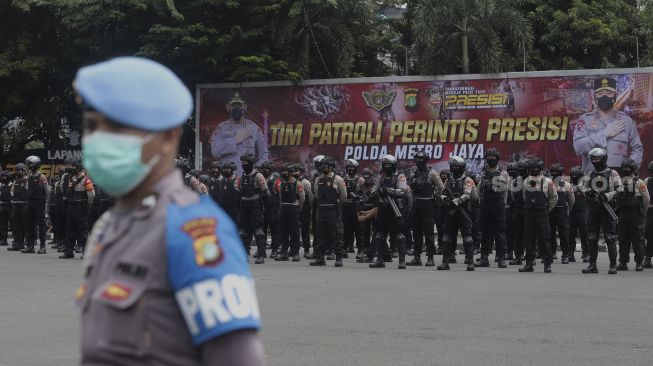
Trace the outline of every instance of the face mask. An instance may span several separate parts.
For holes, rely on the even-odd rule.
[[[288,180],[290,176],[289,173],[282,173],[281,176],[286,180]]]
[[[253,165],[248,163],[244,164],[242,164],[243,171],[247,174],[251,173],[253,169]]]
[[[426,167],[426,162],[424,161],[418,161],[417,163],[416,161],[416,166],[421,170],[425,169]]]
[[[242,108],[238,107],[232,107],[230,111],[231,116],[234,121],[238,121],[242,118],[243,114],[244,113]]]
[[[541,169],[530,169],[530,175],[533,176],[539,176],[541,172]]]
[[[212,173],[213,177],[218,177],[220,176],[220,172],[217,171],[213,171]]]
[[[462,175],[462,169],[459,167],[457,167],[453,166],[455,167],[450,167],[450,170],[454,177],[458,178],[459,177]]]
[[[621,169],[622,175],[623,176],[629,176],[634,172],[629,168],[623,168],[625,169]]]
[[[492,168],[497,166],[498,162],[498,160],[492,159],[488,159],[490,160],[486,160],[489,167],[493,167]]]
[[[355,169],[348,169],[346,170],[348,174],[348,175],[352,176],[355,175],[356,171]]]
[[[134,190],[149,174],[152,168],[160,159],[159,153],[152,158],[146,164],[141,161],[143,145],[150,141],[153,134],[142,137],[97,131],[83,137],[82,142],[82,148],[84,159],[83,163],[88,173],[101,188],[110,195],[120,197]]]
[[[271,174],[271,170],[270,170],[266,168],[262,170],[262,174],[266,177],[269,177]]]
[[[606,111],[610,109],[614,105],[615,101],[616,98],[613,98],[606,95],[597,98],[597,104],[600,109],[604,111]]]
[[[324,174],[328,174],[330,171],[330,167],[328,166],[323,166],[321,169],[322,173]]]
[[[228,178],[232,176],[233,172],[232,170],[224,170],[223,175],[224,173],[224,176]]]
[[[594,165],[595,170],[600,171],[604,170],[606,167],[606,163],[605,163],[601,161],[596,161],[598,162],[592,162],[593,167]]]

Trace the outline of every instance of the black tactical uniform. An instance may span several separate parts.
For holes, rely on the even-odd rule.
[[[313,160],[315,171],[311,180],[311,186],[313,189],[313,200],[311,203],[312,207],[311,218],[312,222],[311,222],[313,238],[313,245],[315,251],[316,235],[316,226],[317,202],[317,197],[315,193],[315,185],[317,180],[320,176],[320,171],[321,163],[325,156],[323,155],[317,155]],[[313,255],[307,255],[307,259],[314,259],[314,252]]]
[[[64,252],[66,237],[66,233],[67,227],[66,223],[68,202],[67,192],[67,188],[69,184],[71,175],[69,172],[72,169],[71,160],[66,160],[66,168],[59,181],[54,187],[55,193],[55,217],[54,224],[56,225],[55,234],[55,242],[56,240],[55,248],[60,252]]]
[[[236,170],[236,166],[234,162],[226,162],[222,168],[223,178],[222,176],[220,192],[221,191],[220,199],[217,203],[229,216],[233,220],[237,227],[239,227],[240,212],[241,194],[236,187],[237,177],[233,174]]]
[[[281,242],[281,238],[279,214],[280,205],[279,190],[280,181],[272,171],[272,162],[267,161],[260,165],[260,170],[266,180],[266,182],[270,195],[264,199],[264,223],[263,230],[267,237],[268,231],[271,237],[271,250],[270,258],[276,258]]]
[[[437,246],[436,255],[443,255],[443,245],[444,223],[448,210],[448,203],[440,197],[442,196],[437,194],[435,204],[435,224],[437,232]],[[451,175],[451,172],[447,169],[445,169],[440,172],[440,177],[444,186]]]
[[[8,246],[8,232],[10,225],[10,221],[12,217],[11,194],[11,186],[12,174],[8,171],[3,171],[0,174],[0,246]]]
[[[374,225],[374,220],[361,221],[361,234],[362,240],[361,247],[362,245],[361,251],[357,256],[357,263],[373,263],[375,254],[374,246],[371,245]],[[371,170],[365,167],[362,172],[362,176],[365,181],[361,188],[361,211],[369,211],[376,207],[376,200],[372,195],[375,184]]]
[[[309,264],[315,266],[325,265],[324,255],[330,251],[334,251],[336,260],[335,267],[342,267],[342,259],[345,253],[343,239],[343,229],[341,207],[341,203],[347,196],[345,184],[342,178],[334,173],[335,161],[329,157],[325,157],[320,164],[322,174],[315,181],[314,188],[317,205],[317,209],[315,225],[315,247],[314,254],[315,260]]]
[[[346,173],[344,180],[347,191],[347,198],[342,202],[343,226],[344,235],[343,240],[347,252],[354,253],[354,239],[356,242],[359,254],[361,252],[362,232],[362,226],[358,221],[358,212],[360,208],[360,190],[364,180],[357,174],[359,163],[353,159],[348,159],[346,163]]]
[[[384,257],[386,246],[386,239],[389,234],[392,240],[396,243],[398,250],[399,263],[397,268],[402,269],[406,268],[405,258],[406,252],[406,239],[403,232],[404,220],[400,211],[402,207],[402,199],[405,195],[408,188],[405,176],[396,172],[397,165],[397,161],[395,157],[391,155],[387,155],[382,158],[382,174],[373,191],[377,199],[378,212],[375,220],[375,226],[374,245],[376,249],[377,259],[376,263],[369,264],[370,268],[381,268],[385,267],[385,261]],[[398,211],[396,213],[393,208],[393,201]]]
[[[7,249],[10,251],[18,251],[22,249],[25,244],[26,235],[29,233],[28,216],[28,202],[29,198],[28,183],[28,167],[24,164],[21,163],[16,165],[15,170],[15,179],[11,186],[10,190],[12,198],[12,226],[14,239],[13,246]]]
[[[97,220],[101,217],[101,215],[114,205],[115,199],[102,190],[101,188],[94,184],[95,197],[92,204],[91,209],[91,215],[90,219],[89,228],[92,228]]]
[[[557,200],[557,192],[552,181],[541,174],[545,164],[540,158],[535,158],[530,161],[529,177],[524,180],[523,190],[524,204],[524,239],[526,254],[525,258],[526,262],[524,267],[520,268],[518,272],[533,272],[536,248],[540,246],[540,254],[543,260],[545,273],[551,273],[551,268],[552,256],[550,243],[551,237],[551,230],[549,222],[549,211],[554,207]]]
[[[632,245],[635,256],[634,257],[637,271],[643,271],[642,263],[644,259],[644,249],[642,245],[642,235],[644,231],[644,215],[650,202],[650,197],[645,183],[640,179],[635,176],[637,169],[637,163],[632,159],[627,159],[621,164],[622,184],[622,188],[615,196],[616,203],[618,211],[619,264],[616,270],[628,270],[628,264],[630,257],[630,249]]]
[[[479,192],[480,180],[473,172],[466,172],[467,176],[473,180],[474,185],[469,203],[471,223],[471,230],[473,241],[474,254],[480,253],[480,250],[482,241],[481,218],[481,213]],[[448,259],[455,263],[455,256]]]
[[[305,199],[300,211],[300,222],[301,242],[304,249],[304,257],[306,258],[310,256],[310,250],[311,244],[310,235],[311,223],[312,219],[311,208],[314,198],[311,183],[309,180],[304,177],[305,170],[303,164],[299,163],[295,165],[294,176],[297,180],[301,182],[303,186],[305,195]]]
[[[280,197],[280,219],[281,241],[281,250],[278,254],[276,260],[281,261],[288,261],[289,257],[292,257],[294,262],[300,261],[299,252],[300,243],[299,232],[299,212],[304,200],[304,192],[302,183],[290,175],[294,171],[294,167],[287,162],[281,170]]]
[[[557,245],[556,231],[560,239],[560,248],[562,252],[561,263],[565,264],[569,263],[568,257],[573,254],[574,249],[569,249],[569,209],[574,203],[575,198],[571,185],[563,179],[563,166],[559,162],[551,166],[549,170],[552,179],[557,190],[558,198],[555,206],[549,214],[551,230],[551,248],[554,260],[556,259]]]
[[[505,260],[510,261],[514,260],[514,245],[512,225],[512,212],[515,205],[514,200],[512,193],[511,186],[512,182],[514,182],[517,177],[518,173],[517,164],[516,162],[512,162],[508,164],[506,171],[509,177],[508,184],[508,189],[506,209],[506,247]]]
[[[47,210],[47,214],[50,220],[49,225],[52,235],[52,239],[49,244],[55,245],[57,244],[56,240],[57,236],[56,229],[57,231],[56,220],[56,200],[57,200],[55,188],[56,184],[60,181],[60,175],[53,175],[50,180],[50,193],[49,204]],[[46,221],[46,227],[48,224]]]
[[[583,270],[583,273],[598,273],[596,262],[598,255],[598,248],[599,232],[602,230],[608,250],[610,265],[609,274],[617,274],[616,267],[617,256],[615,227],[616,223],[609,214],[606,208],[600,202],[602,198],[609,202],[621,185],[621,179],[616,171],[607,167],[607,153],[604,149],[596,148],[590,151],[589,155],[595,170],[591,172],[589,178],[584,187],[590,197],[588,215],[589,267]]]
[[[528,175],[526,166],[527,162],[526,160],[514,164],[517,171],[515,176],[511,178],[509,185],[510,205],[510,220],[511,244],[514,255],[514,259],[509,262],[510,265],[522,265],[525,250],[523,241],[524,237],[524,198],[522,190],[524,180]]]
[[[496,256],[499,268],[506,268],[505,258],[506,242],[505,232],[506,224],[506,209],[508,176],[506,172],[497,167],[500,157],[498,150],[491,148],[486,151],[485,155],[487,166],[483,173],[479,189],[479,193],[481,201],[481,229],[482,237],[481,258],[477,266],[482,267],[490,267],[488,258],[489,254],[492,250],[493,243],[496,247]]]
[[[82,171],[82,166],[80,161],[75,160],[66,192],[68,202],[66,224],[66,240],[64,254],[60,257],[61,259],[74,258],[74,250],[78,253],[82,253],[86,244],[88,236],[89,212],[94,200],[95,193],[92,181]]]
[[[218,160],[211,163],[211,176],[207,185],[208,193],[210,197],[215,201],[213,202],[219,203],[222,199],[222,182],[223,178],[221,170],[221,164]]]
[[[586,194],[582,189],[583,184],[582,180],[584,176],[580,166],[574,166],[570,172],[570,176],[574,191],[575,202],[571,209],[569,217],[569,243],[567,247],[570,251],[568,258],[568,262],[575,262],[574,252],[576,247],[576,234],[580,236],[582,252],[582,262],[589,262],[588,249],[587,217],[588,213],[588,200]]]
[[[436,252],[433,227],[434,229],[435,197],[440,195],[443,188],[443,184],[437,172],[431,169],[426,166],[428,159],[426,153],[420,150],[416,153],[414,157],[417,167],[411,178],[409,185],[412,191],[413,201],[413,205],[410,218],[414,235],[414,247],[413,249],[414,259],[406,264],[418,266],[422,264],[421,259],[422,248],[424,243],[426,244],[427,256],[427,266],[435,266],[433,258]]]
[[[473,258],[474,253],[472,233],[472,220],[470,216],[470,202],[473,191],[475,185],[473,180],[464,173],[466,164],[463,158],[456,156],[452,156],[449,160],[449,164],[452,175],[447,181],[441,198],[448,205],[444,223],[443,246],[443,255],[442,264],[437,267],[438,270],[450,270],[449,264],[455,256],[455,252],[457,244],[457,237],[459,229],[462,236],[465,256],[465,262],[468,271],[474,271]]]
[[[256,259],[255,264],[263,264],[266,257],[266,237],[263,228],[264,223],[263,200],[267,198],[270,194],[264,177],[253,166],[257,159],[251,154],[246,154],[241,157],[241,164],[243,168],[243,174],[237,181],[236,188],[240,190],[241,196],[240,225],[240,236],[247,252],[249,255],[249,244],[253,235],[256,242],[257,250],[255,254]]]
[[[24,161],[30,170],[28,181],[28,221],[27,244],[26,248],[21,251],[24,253],[34,253],[34,247],[36,242],[37,232],[40,244],[39,254],[46,254],[46,225],[45,221],[46,209],[48,205],[50,191],[47,179],[39,170],[41,163],[41,159],[35,156],[30,156]]]

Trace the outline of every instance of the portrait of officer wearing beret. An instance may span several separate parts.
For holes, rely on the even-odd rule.
[[[586,174],[592,170],[592,165],[588,154],[594,148],[602,148],[607,150],[608,156],[607,166],[616,170],[621,166],[622,162],[628,159],[633,159],[639,167],[642,160],[643,148],[635,122],[626,114],[616,109],[618,93],[616,87],[616,80],[609,77],[600,77],[595,80],[593,85],[595,109],[579,117],[576,123],[573,134],[573,145],[576,152],[582,161],[582,169]]]
[[[211,153],[213,157],[218,159],[223,162],[233,162],[237,168],[237,175],[243,174],[240,160],[241,155],[251,154],[257,157],[256,167],[268,159],[268,149],[267,144],[259,127],[255,122],[245,118],[245,113],[248,107],[237,91],[227,105],[227,109],[230,114],[230,118],[218,124],[211,137]]]

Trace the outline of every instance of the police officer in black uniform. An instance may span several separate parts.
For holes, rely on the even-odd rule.
[[[56,219],[53,221],[56,226],[55,233],[55,244],[52,249],[57,249],[58,252],[64,252],[67,226],[66,224],[68,201],[67,191],[71,175],[73,159],[68,157],[65,161],[63,169],[63,173],[60,173],[60,181],[54,186],[56,203],[55,208],[55,213]]]
[[[330,157],[324,157],[320,163],[320,169],[322,173],[316,180],[314,186],[317,208],[315,226],[315,238],[314,261],[310,262],[310,266],[321,266],[326,265],[324,255],[331,250],[335,253],[335,267],[343,267],[342,259],[345,253],[343,238],[343,228],[341,208],[341,203],[347,196],[346,186],[343,179],[334,172],[335,166],[335,160]]]
[[[507,173],[499,168],[498,164],[500,157],[499,151],[494,148],[489,148],[485,154],[486,166],[482,176],[479,191],[481,202],[481,230],[482,236],[481,259],[476,265],[479,267],[490,267],[488,257],[494,243],[496,247],[496,256],[499,268],[506,268],[505,258],[506,242],[505,232],[506,224],[506,209],[508,177]]]
[[[510,162],[507,167],[506,171],[508,175],[508,190],[506,206],[506,252],[504,258],[506,261],[510,261],[514,260],[514,244],[512,226],[512,209],[514,205],[511,188],[511,184],[516,178],[518,174],[517,163],[515,162]]]
[[[36,243],[37,235],[37,230],[40,243],[38,254],[46,254],[46,222],[45,224],[46,212],[49,204],[50,188],[47,179],[39,170],[41,163],[41,159],[36,156],[30,156],[24,161],[29,170],[28,185],[28,217],[27,246],[20,252],[25,253],[34,253],[34,247]]]
[[[427,166],[428,156],[424,151],[421,150],[415,153],[414,158],[416,165],[416,169],[412,175],[409,184],[413,197],[413,205],[411,215],[411,220],[414,237],[414,246],[413,250],[414,258],[406,265],[413,266],[422,266],[421,257],[423,244],[426,243],[427,255],[427,259],[426,266],[435,266],[433,257],[436,251],[434,240],[434,230],[435,197],[440,195],[444,187],[441,179],[438,173]]]
[[[49,218],[49,222],[50,223],[46,222],[46,227],[48,227],[52,234],[52,238],[50,242],[51,245],[56,245],[56,239],[57,235],[56,230],[56,198],[55,186],[60,180],[60,175],[56,174],[49,178],[50,196],[48,207],[47,210],[47,214]]]
[[[288,261],[290,255],[295,263],[300,261],[299,250],[300,245],[299,230],[299,213],[304,201],[304,192],[302,183],[291,175],[294,171],[294,165],[285,162],[280,173],[281,180],[280,187],[280,219],[281,241],[281,249],[276,259],[278,261]]]
[[[529,175],[524,181],[522,190],[524,201],[524,239],[526,254],[525,258],[526,263],[518,272],[533,272],[536,248],[540,247],[540,252],[544,265],[544,272],[550,274],[551,270],[552,257],[550,239],[551,241],[551,230],[549,222],[549,212],[554,208],[557,201],[557,193],[553,181],[543,175],[544,163],[540,158],[532,158],[529,163]]]
[[[89,226],[91,229],[95,223],[107,210],[113,206],[115,202],[115,198],[111,196],[94,183],[95,197],[92,204],[91,214]]]
[[[222,186],[222,182],[223,178],[221,168],[221,161],[213,161],[210,167],[210,171],[211,175],[207,186],[209,195],[214,201],[214,202],[219,203],[221,200]]]
[[[281,237],[279,215],[280,204],[279,191],[280,180],[273,173],[273,164],[269,161],[265,161],[260,166],[260,171],[266,179],[266,182],[270,195],[264,199],[264,233],[270,233],[271,239],[271,251],[270,258],[276,258],[279,249],[281,244]]]
[[[482,242],[481,212],[479,192],[480,180],[474,172],[469,171],[465,173],[474,183],[474,185],[469,202],[470,208],[470,216],[472,220],[471,227],[473,242],[474,254],[479,254]],[[455,255],[449,258],[452,263],[456,263]],[[481,260],[481,258],[477,258],[477,262]]]
[[[615,197],[617,207],[618,219],[619,257],[619,264],[616,270],[623,271],[627,271],[630,258],[630,248],[632,247],[635,255],[636,271],[643,271],[644,249],[642,245],[642,238],[644,231],[644,221],[646,210],[650,203],[650,197],[645,182],[636,176],[638,165],[633,159],[625,159],[621,165],[622,188]]]
[[[443,230],[443,255],[442,264],[437,267],[438,270],[450,270],[449,264],[455,255],[458,231],[460,230],[463,240],[463,244],[465,256],[465,263],[467,266],[467,271],[474,271],[473,257],[474,253],[472,233],[472,220],[470,216],[470,201],[475,185],[474,180],[465,174],[465,170],[466,164],[464,159],[458,156],[452,156],[449,160],[449,167],[452,175],[447,181],[441,198],[448,206],[445,218]]]
[[[221,185],[220,191],[221,193],[217,202],[220,206],[229,216],[239,228],[241,193],[236,188],[236,183],[238,178],[234,173],[237,168],[235,162],[225,162],[222,168],[222,177],[220,185]]]
[[[0,174],[0,246],[8,246],[8,233],[12,216],[11,195],[12,174],[8,171],[2,171]]]
[[[599,232],[602,230],[608,250],[610,265],[609,274],[617,274],[616,265],[617,258],[615,222],[600,201],[603,199],[610,201],[621,187],[621,179],[616,171],[607,167],[607,152],[601,148],[594,148],[589,153],[590,159],[594,168],[584,186],[589,198],[588,220],[589,266],[581,271],[584,273],[598,273],[596,262],[598,255],[598,248]]]
[[[310,238],[311,220],[312,222],[311,206],[314,200],[313,189],[310,180],[307,179],[305,175],[305,169],[302,163],[297,163],[293,172],[293,176],[302,183],[305,195],[305,199],[300,211],[300,225],[301,243],[304,250],[304,257],[308,258],[310,255],[311,242]]]
[[[443,245],[444,223],[448,210],[448,205],[446,201],[441,198],[441,195],[436,196],[435,219],[435,224],[437,232],[437,243],[436,255],[443,255]],[[440,171],[440,178],[444,186],[451,175],[451,173],[448,169],[444,169]]]
[[[266,237],[263,229],[264,221],[263,202],[270,194],[266,181],[262,174],[255,169],[254,165],[257,160],[253,154],[245,154],[241,156],[241,165],[243,169],[243,173],[236,183],[236,188],[241,192],[240,227],[240,237],[249,256],[249,244],[253,235],[257,246],[256,259],[255,264],[264,264],[267,257],[266,250]]]
[[[524,198],[522,190],[524,178],[523,174],[527,174],[527,169],[521,167],[526,165],[526,160],[512,163],[508,166],[508,171],[510,178],[509,185],[510,207],[510,222],[509,229],[511,233],[510,239],[512,243],[510,245],[515,258],[509,261],[509,265],[522,265],[524,258],[524,245],[523,241],[524,221]]]
[[[369,265],[370,268],[385,268],[385,262],[384,258],[386,247],[386,239],[389,234],[392,240],[396,243],[398,250],[398,256],[399,260],[398,269],[406,269],[405,257],[406,253],[406,239],[403,231],[404,219],[400,212],[394,212],[392,205],[392,201],[400,211],[402,207],[402,199],[406,194],[408,187],[405,176],[397,172],[397,159],[392,155],[387,155],[382,158],[381,164],[382,172],[378,182],[373,190],[376,195],[378,211],[375,224],[375,232],[373,243],[376,249],[377,261]]]
[[[362,242],[357,255],[357,263],[373,263],[374,261],[375,251],[373,245],[371,245],[373,236],[374,220],[361,221]],[[360,211],[365,212],[370,211],[375,208],[377,204],[373,195],[373,190],[376,184],[374,180],[372,172],[369,168],[364,168],[361,175],[364,179],[364,183],[361,187],[361,198],[362,196]]]
[[[29,191],[28,190],[28,168],[24,163],[20,163],[15,166],[15,179],[11,186],[10,191],[12,198],[12,228],[14,239],[13,246],[8,248],[9,251],[21,251],[25,244],[26,235],[28,235],[30,229],[28,223],[29,219],[28,214]]]
[[[568,264],[570,251],[572,255],[575,248],[570,250],[569,245],[569,209],[574,205],[575,197],[571,184],[567,182],[563,179],[563,166],[559,163],[555,163],[550,167],[549,172],[556,188],[558,197],[555,207],[550,213],[551,239],[551,248],[554,261],[556,258],[557,247],[556,231],[560,239],[560,248],[562,252],[561,263]]]
[[[78,253],[82,253],[87,241],[88,236],[89,212],[95,198],[95,193],[92,181],[88,178],[83,170],[81,160],[77,159],[73,159],[70,163],[71,169],[69,173],[70,177],[66,189],[67,200],[68,204],[66,218],[66,235],[64,253],[58,258],[63,259],[74,258],[74,251]]]
[[[587,218],[588,212],[588,202],[586,194],[583,190],[583,180],[585,177],[580,166],[573,166],[570,171],[570,177],[574,193],[575,200],[570,212],[569,219],[569,241],[568,248],[570,252],[567,258],[569,262],[576,262],[574,254],[576,246],[576,234],[580,236],[582,252],[582,262],[589,263],[588,248]]]
[[[346,168],[346,172],[344,180],[347,191],[347,197],[342,204],[344,239],[344,244],[346,249],[346,253],[354,253],[354,239],[356,242],[356,246],[360,249],[362,238],[362,234],[361,225],[358,221],[358,212],[360,207],[361,195],[361,187],[364,183],[363,178],[358,175],[358,171],[359,163],[353,159],[348,159],[345,164]]]

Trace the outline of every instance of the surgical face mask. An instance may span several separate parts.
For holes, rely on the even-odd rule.
[[[242,117],[244,113],[244,110],[240,107],[232,107],[230,111],[231,116],[234,121],[239,121]]]
[[[120,197],[134,190],[150,173],[152,168],[160,159],[160,155],[156,154],[146,163],[141,162],[143,145],[152,140],[152,133],[144,137],[97,131],[83,137],[82,142],[82,147],[84,159],[83,164],[87,172],[98,185],[102,189],[110,195]]]
[[[610,97],[606,95],[605,95],[598,98],[597,99],[596,101],[599,108],[604,111],[607,111],[612,108],[616,100],[616,97]]]

